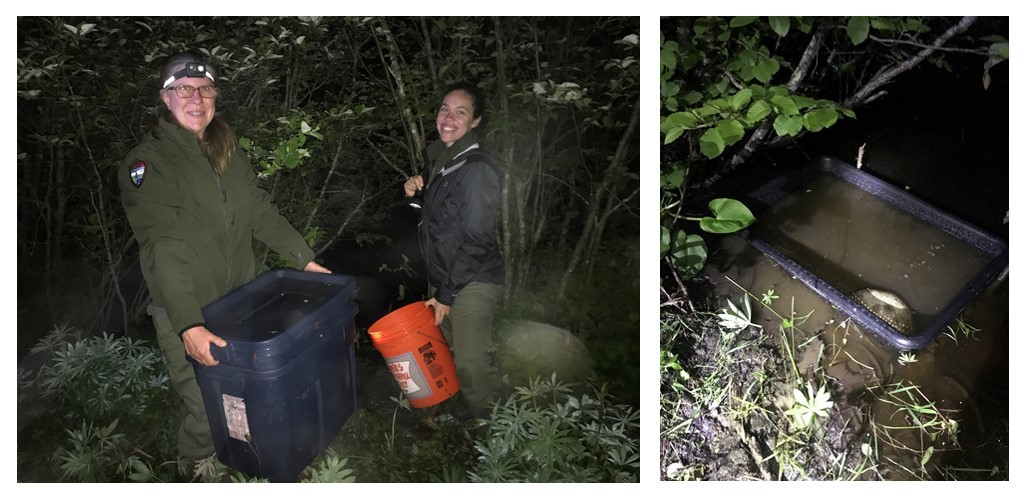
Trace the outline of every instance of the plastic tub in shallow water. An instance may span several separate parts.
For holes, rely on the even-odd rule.
[[[927,346],[952,322],[968,303],[1001,274],[1008,264],[1007,243],[956,217],[949,214],[866,172],[834,158],[823,157],[803,172],[777,178],[749,193],[746,203],[761,220],[741,234],[754,246],[818,294],[840,309],[877,339],[898,350],[918,350]],[[850,297],[857,290],[864,288],[888,290],[902,297],[911,309],[916,326],[912,334],[903,332]]]

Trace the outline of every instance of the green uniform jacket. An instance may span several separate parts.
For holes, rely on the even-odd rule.
[[[173,327],[180,334],[194,326],[204,324],[201,308],[256,277],[252,238],[257,238],[301,269],[314,258],[313,251],[270,201],[268,193],[257,186],[257,178],[241,148],[234,151],[229,169],[221,176],[216,174],[203,154],[194,134],[160,118],[161,139],[157,139],[150,133],[130,152],[118,171],[118,180],[124,209],[139,244],[141,268],[154,304],[165,309]]]

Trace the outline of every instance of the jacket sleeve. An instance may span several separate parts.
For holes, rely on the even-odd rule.
[[[455,253],[446,255],[446,265],[449,269],[445,280],[438,287],[435,298],[443,304],[452,305],[456,293],[474,279],[492,253],[497,253],[497,220],[500,192],[500,183],[498,175],[494,168],[483,162],[475,162],[461,169],[457,192],[458,233]]]
[[[303,269],[308,263],[314,259],[314,253],[304,239],[300,232],[293,227],[286,218],[279,213],[277,207],[272,203],[268,192],[258,186],[258,180],[250,165],[245,160],[243,165],[250,194],[253,237],[263,243],[293,264],[299,269]],[[239,148],[236,152],[241,157],[247,157]]]
[[[168,169],[166,162],[147,154],[130,155],[120,166],[118,176],[122,204],[139,245],[140,253],[152,255],[140,259],[144,262],[151,261],[151,267],[142,267],[152,294],[160,296],[171,324],[178,334],[194,326],[204,324],[201,307],[195,294],[188,261],[196,256],[183,236],[179,218],[178,200],[181,196],[176,179]],[[142,184],[136,187],[131,178],[131,165],[141,162],[141,158],[145,158],[145,170]]]

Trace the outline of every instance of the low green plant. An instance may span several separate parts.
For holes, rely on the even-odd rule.
[[[31,349],[31,354],[46,358],[37,375],[23,374],[19,378],[19,388],[34,390],[45,403],[48,416],[31,421],[19,435],[19,440],[28,440],[47,448],[38,450],[19,444],[19,456],[39,477],[82,482],[123,481],[171,481],[177,472],[172,454],[173,423],[167,423],[167,415],[179,410],[179,400],[171,393],[162,352],[144,341],[107,335],[82,338],[79,329],[58,325]]]
[[[760,328],[760,326],[751,322],[752,316],[752,310],[749,301],[748,294],[744,293],[743,298],[743,305],[741,309],[737,307],[728,299],[728,309],[723,309],[719,312],[720,324],[722,327],[734,332],[738,332],[748,327],[755,327]]]
[[[467,477],[465,471],[460,466],[454,465],[452,466],[443,466],[441,475],[433,474],[431,477],[431,483],[462,483],[467,482]]]
[[[900,365],[905,366],[905,365],[917,362],[915,354],[911,352],[907,351],[903,351],[899,353],[897,361]]]
[[[903,422],[895,422],[889,426],[874,422],[876,434],[885,444],[901,452],[914,454],[919,460],[918,473],[913,472],[916,468],[902,464],[892,458],[885,458],[886,462],[894,465],[918,479],[927,479],[929,474],[928,464],[935,453],[959,447],[958,436],[960,429],[959,421],[954,418],[955,411],[941,408],[928,398],[918,385],[895,383],[870,389],[877,395],[878,401],[895,407],[890,419],[900,414],[904,418]],[[898,440],[894,432],[911,431],[917,432],[920,447],[913,447]],[[937,448],[939,440],[943,448]]]
[[[662,219],[672,210],[672,223],[681,220],[698,222],[700,229],[707,233],[718,234],[734,233],[750,225],[756,220],[751,211],[742,203],[737,200],[726,198],[717,198],[710,201],[708,205],[714,216],[692,217],[680,214],[682,195],[678,200],[661,208]],[[674,230],[669,226],[661,226],[660,254],[672,267],[680,278],[687,279],[700,272],[707,259],[706,243],[700,235],[687,233],[683,230]],[[680,179],[662,178],[663,188],[669,185],[668,181],[680,181],[674,187],[680,190],[683,186],[684,173]],[[662,189],[663,201],[668,190]]]
[[[130,447],[126,440],[125,434],[117,431],[118,419],[105,426],[96,426],[86,421],[82,421],[80,428],[66,430],[68,444],[58,448],[53,457],[59,464],[62,480],[82,482],[103,482],[112,481],[116,474],[124,472]]]
[[[85,419],[108,420],[138,416],[146,410],[150,400],[169,390],[169,380],[163,356],[159,350],[147,345],[144,341],[105,334],[73,342],[66,342],[55,348],[51,362],[40,370],[38,381],[44,396],[59,398],[64,415],[73,419]]]
[[[475,444],[478,464],[466,474],[471,482],[636,482],[639,476],[639,411],[627,405],[616,404],[604,386],[597,389],[587,384],[589,392],[578,392],[579,384],[559,382],[554,375],[550,379],[534,378],[527,387],[518,387],[502,402],[495,404],[490,419],[481,422],[488,430]]]
[[[966,339],[978,340],[976,334],[981,330],[967,323],[961,315],[955,321],[954,325],[949,325],[943,334],[957,344],[959,343],[959,333]]]
[[[768,290],[766,293],[761,295],[760,299],[761,303],[768,306],[772,304],[774,300],[778,299],[781,297],[773,293],[775,292],[773,288]]]
[[[341,460],[334,450],[330,448],[304,471],[308,474],[306,482],[326,483],[351,483],[355,482],[355,477],[353,469],[347,467],[348,458],[342,458]]]
[[[821,385],[814,394],[812,383],[806,383],[808,394],[804,394],[800,388],[793,389],[793,396],[796,404],[791,408],[785,411],[785,415],[791,417],[793,429],[804,431],[811,429],[822,418],[827,418],[830,410],[833,406],[830,395],[825,386]]]
[[[405,398],[401,391],[399,398],[389,396],[389,398],[394,402],[395,406],[393,412],[391,427],[390,433],[386,437],[386,441],[390,456],[394,455],[395,451],[395,433],[396,415],[400,409],[410,410],[410,405],[408,399]]]

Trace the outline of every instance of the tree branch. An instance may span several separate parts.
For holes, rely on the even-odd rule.
[[[337,144],[336,150],[330,167],[311,212],[308,217],[307,221],[302,231],[305,233],[309,230],[313,221],[317,215],[324,200],[329,182],[334,174],[338,164],[340,153],[342,149],[342,141],[340,140]]]
[[[911,58],[896,65],[874,77],[861,89],[844,102],[844,106],[851,109],[864,102],[870,101],[869,97],[881,87],[889,83],[891,79],[916,66],[932,54],[953,37],[964,32],[974,23],[977,17],[969,16],[961,19],[958,23],[947,30],[929,46]]]

